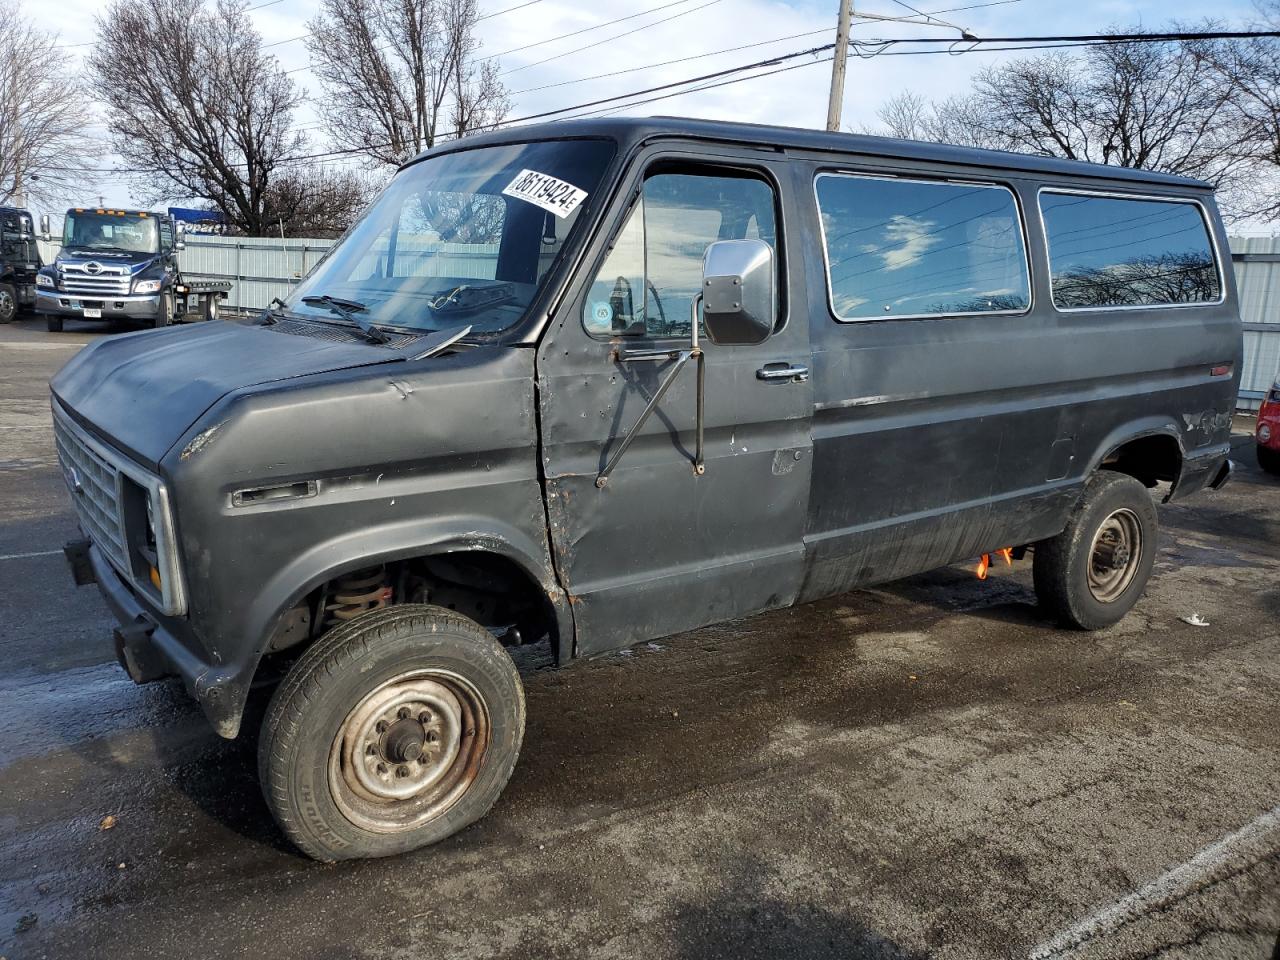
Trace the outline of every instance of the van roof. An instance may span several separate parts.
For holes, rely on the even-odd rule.
[[[608,137],[617,140],[624,150],[653,139],[678,138],[732,143],[765,148],[791,148],[852,155],[918,160],[1067,177],[1086,177],[1213,190],[1211,185],[1197,179],[1130,168],[1003,151],[989,150],[858,134],[758,124],[660,116],[643,118],[604,118],[556,121],[503,128],[497,131],[465,137],[435,147],[414,159],[488,145],[578,137]]]

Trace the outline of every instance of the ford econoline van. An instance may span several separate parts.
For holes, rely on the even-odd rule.
[[[84,538],[66,547],[77,582],[96,582],[120,623],[113,640],[122,665],[137,682],[179,676],[221,736],[236,737],[253,681],[281,674],[259,742],[263,793],[281,828],[303,852],[322,860],[388,855],[436,842],[481,817],[499,797],[521,750],[526,704],[509,648],[547,641],[558,663],[1006,550],[1032,554],[1036,593],[1047,619],[1089,631],[1115,624],[1142,595],[1157,551],[1157,504],[1224,484],[1243,341],[1224,234],[1210,186],[1193,180],[1107,166],[842,134],[678,119],[607,119],[518,127],[450,142],[408,162],[356,224],[285,300],[254,319],[114,337],[86,347],[51,383],[56,443]]]

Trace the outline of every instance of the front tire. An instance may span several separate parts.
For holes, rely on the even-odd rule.
[[[0,284],[0,324],[6,324],[11,322],[17,317],[17,297],[15,287],[10,284]]]
[[[1267,472],[1276,475],[1280,475],[1280,452],[1260,445],[1256,447],[1257,460],[1261,468]]]
[[[1129,475],[1103,470],[1092,476],[1064,531],[1035,545],[1033,572],[1036,594],[1043,609],[1051,616],[1069,626],[1085,630],[1098,630],[1115,624],[1132,608],[1144,591],[1154,563],[1158,533],[1157,511],[1145,486]]]
[[[390,856],[438,842],[482,817],[493,806],[514,769],[524,733],[525,703],[521,680],[507,652],[485,628],[443,607],[404,605],[369,613],[324,635],[298,659],[276,692],[264,720],[259,747],[260,777],[267,803],[283,831],[302,852],[321,861]]]
[[[172,292],[165,292],[161,296],[158,302],[158,310],[153,322],[155,328],[165,327],[171,324],[174,318],[175,302]]]

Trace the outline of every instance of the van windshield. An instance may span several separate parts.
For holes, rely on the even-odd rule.
[[[400,172],[355,226],[294,290],[284,305],[290,314],[334,323],[335,311],[319,298],[338,299],[358,309],[360,320],[376,326],[428,332],[468,326],[479,335],[496,333],[515,325],[524,315],[566,243],[615,150],[613,142],[598,140],[563,140],[489,147],[430,157]]]

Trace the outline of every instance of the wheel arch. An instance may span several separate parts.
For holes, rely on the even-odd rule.
[[[376,528],[320,544],[298,556],[265,584],[252,604],[249,621],[258,626],[256,656],[260,658],[265,653],[269,640],[289,610],[320,585],[351,572],[386,563],[454,554],[486,555],[496,557],[518,571],[531,589],[540,593],[548,607],[553,647],[559,656],[571,654],[573,634],[571,609],[552,572],[549,559],[521,530],[488,520],[484,524],[434,523],[424,530],[414,525],[407,530]]]
[[[243,621],[247,635],[255,639],[242,660],[217,671],[232,697],[224,709],[228,715],[223,736],[235,736],[251,684],[269,649],[270,642],[290,611],[313,591],[333,579],[372,566],[394,562],[462,554],[495,557],[520,574],[545,605],[553,652],[560,663],[572,656],[574,640],[573,617],[568,599],[555,581],[548,559],[539,554],[536,544],[518,530],[489,520],[485,525],[436,521],[424,528],[416,523],[405,529],[372,528],[318,544],[275,573],[256,594]]]
[[[1169,481],[1176,488],[1186,457],[1186,449],[1177,423],[1170,418],[1155,417],[1124,424],[1114,429],[1103,438],[1083,475],[1086,480],[1100,469],[1111,469],[1132,476],[1151,488],[1161,480]]]

